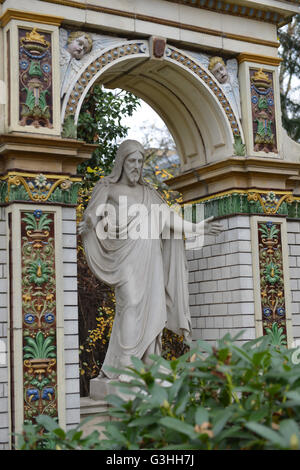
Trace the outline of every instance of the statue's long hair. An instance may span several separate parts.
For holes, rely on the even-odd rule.
[[[122,175],[123,167],[125,159],[131,154],[137,151],[142,154],[144,160],[145,154],[145,150],[141,143],[135,140],[127,139],[121,143],[118,149],[116,154],[115,163],[113,168],[111,174],[101,179],[100,182],[106,184],[113,183],[117,183],[120,179]],[[141,184],[146,184],[142,176],[142,171],[138,182]]]

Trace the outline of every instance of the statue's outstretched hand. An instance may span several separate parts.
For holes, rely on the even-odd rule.
[[[91,215],[88,215],[84,217],[84,218],[78,225],[78,234],[81,235],[85,234],[93,228],[93,225]]]
[[[213,216],[204,220],[197,224],[197,231],[199,234],[206,235],[219,235],[223,230],[223,226],[218,222],[214,221],[214,217]]]

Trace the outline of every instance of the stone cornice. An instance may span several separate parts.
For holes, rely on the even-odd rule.
[[[291,15],[298,13],[294,11],[290,11],[291,7],[287,7],[287,11],[283,11],[283,7],[273,8],[267,5],[262,8],[246,0],[239,1],[229,0],[220,1],[218,0],[166,0],[172,3],[176,3],[188,6],[217,12],[228,15],[244,17],[249,19],[271,23],[281,26],[290,21]],[[287,0],[293,4],[299,3],[299,0]]]
[[[4,27],[12,20],[26,21],[55,26],[60,26],[64,18],[62,17],[58,17],[51,15],[46,15],[38,13],[32,12],[21,11],[16,9],[7,9],[4,13],[0,18],[0,23],[1,27]]]
[[[22,133],[15,132],[13,133],[0,135],[0,152],[1,150],[1,146],[5,144],[28,145],[40,145],[45,146],[45,152],[53,151],[53,148],[58,148],[65,149],[67,148],[75,150],[83,150],[92,151],[97,147],[93,144],[87,144],[83,141],[74,139],[62,139],[58,137],[42,136],[33,135]]]
[[[38,168],[42,168],[40,171],[59,174],[65,173],[72,174],[76,174],[77,165],[83,161],[89,159],[96,146],[91,144],[86,144],[82,141],[44,136],[36,136],[19,133],[0,135],[0,173],[5,174],[9,171],[27,171],[31,172]]]
[[[300,168],[300,163],[286,161],[273,158],[237,157],[232,157],[227,159],[209,164],[196,169],[190,170],[178,176],[166,181],[170,189],[179,191],[183,194],[185,203],[209,196],[218,192],[244,188],[244,190],[254,187],[269,187],[275,190],[292,190],[295,186],[299,178]]]
[[[242,53],[237,58],[239,63],[248,62],[256,63],[261,64],[272,66],[276,66],[275,67],[279,66],[282,61],[282,59],[278,57],[279,58],[268,56],[260,55],[256,54]]]
[[[237,41],[252,43],[275,48],[279,48],[279,42],[266,40],[248,36],[240,35],[204,27],[183,23],[179,21],[170,20],[153,16],[146,15],[131,11],[118,10],[113,8],[104,7],[97,5],[92,5],[88,3],[76,2],[69,0],[64,1],[62,0],[39,0],[48,3],[67,6],[79,9],[93,11],[105,14],[118,16],[135,20],[143,21],[179,29],[220,37]]]

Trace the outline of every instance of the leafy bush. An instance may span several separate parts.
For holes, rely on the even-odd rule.
[[[268,335],[238,346],[235,342],[238,336],[232,338],[227,334],[215,347],[204,341],[199,341],[189,352],[177,359],[169,361],[157,356],[153,356],[153,365],[147,366],[136,358],[132,358],[133,367],[126,369],[126,373],[132,378],[131,382],[119,385],[123,397],[125,393],[130,393],[127,399],[112,394],[107,399],[110,404],[109,414],[116,420],[105,423],[104,438],[100,441],[94,432],[88,441],[83,440],[79,430],[74,431],[73,437],[62,435],[63,430],[51,429],[44,422],[37,426],[36,431],[43,424],[48,432],[40,438],[44,440],[54,435],[56,440],[62,448],[68,448],[75,436],[76,446],[80,448],[115,449],[186,449],[242,449],[249,450],[272,449],[300,449],[300,366],[292,363],[291,359],[292,351],[280,344],[271,344],[272,332]],[[19,446],[24,449],[29,448],[28,430],[26,426]],[[57,435],[61,435],[63,442],[57,441]],[[33,427],[29,427],[29,432],[33,435]]]

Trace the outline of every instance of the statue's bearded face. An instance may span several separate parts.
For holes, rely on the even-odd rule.
[[[125,177],[130,185],[134,185],[133,186],[137,184],[140,178],[143,164],[143,156],[139,151],[135,151],[128,156],[127,157],[124,162],[123,168],[123,172]]]
[[[68,50],[72,57],[78,60],[82,59],[85,54],[89,51],[90,47],[89,43],[86,37],[84,35],[73,40],[68,46]]]

